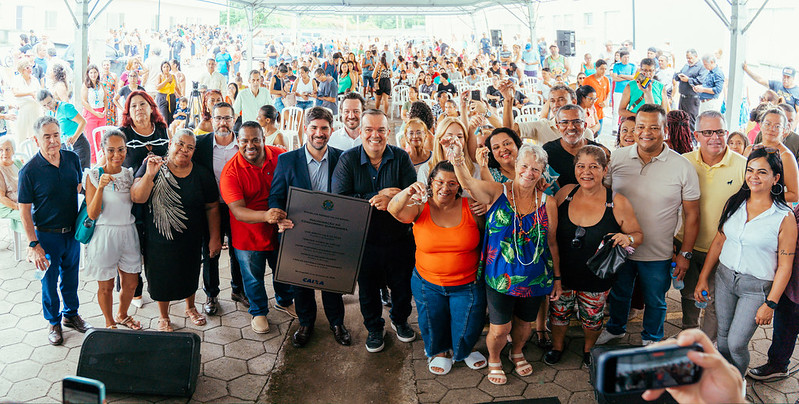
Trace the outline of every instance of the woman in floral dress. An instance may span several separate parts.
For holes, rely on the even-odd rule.
[[[99,79],[100,83],[106,94],[106,100],[112,100],[116,98],[115,89],[116,89],[117,81],[116,75],[110,71],[110,61],[105,59],[102,63],[102,72]],[[116,104],[110,101],[106,110],[106,126],[116,126],[117,114]]]

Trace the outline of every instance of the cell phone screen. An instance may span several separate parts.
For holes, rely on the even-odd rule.
[[[693,350],[702,351],[701,347],[697,345],[687,347],[665,347],[661,349],[642,349],[626,354],[621,354],[609,360],[604,369],[606,373],[604,391],[618,394],[623,393],[642,392],[646,390],[664,388],[697,383],[701,376],[702,369],[689,360],[686,353]]]
[[[473,100],[480,101],[481,99],[481,95],[480,90],[473,90],[471,93],[471,99]]]
[[[69,379],[64,379],[62,387],[62,401],[64,404],[77,403],[93,403],[102,404],[104,400],[104,394],[98,386],[91,384]]]

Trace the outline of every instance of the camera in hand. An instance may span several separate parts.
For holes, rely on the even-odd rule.
[[[702,368],[693,363],[687,356],[688,351],[703,352],[702,346],[696,344],[685,347],[675,345],[635,348],[605,352],[597,359],[596,389],[603,394],[610,395],[643,392],[647,390],[687,385],[696,383],[700,380],[702,373]]]

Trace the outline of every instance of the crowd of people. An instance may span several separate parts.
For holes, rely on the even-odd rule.
[[[267,267],[275,269],[280,232],[291,232],[294,224],[285,211],[289,186],[365,199],[373,208],[357,285],[368,352],[381,352],[386,337],[382,305],[390,305],[391,328],[402,343],[417,338],[408,320],[415,301],[430,372],[443,376],[460,360],[473,369],[489,368],[488,380],[496,385],[508,382],[499,356],[507,343],[515,374],[525,378],[535,371],[521,350],[530,338],[547,351],[543,361],[551,365],[561,361],[570,318],[578,318],[584,332],[583,363],[591,364],[590,348],[624,336],[632,310],[643,309],[643,346],[665,339],[666,292],[681,282],[683,328],[701,327],[738,372],[763,380],[785,375],[799,329],[791,319],[799,306],[799,261],[795,260],[799,211],[788,204],[799,201],[798,141],[794,69],[785,68],[782,81],[767,81],[746,68],[754,80],[771,88],[751,117],[751,125],[740,132],[720,114],[724,78],[715,56],[686,51],[687,64],[678,72],[670,71],[674,58],[652,47],[636,66],[629,63],[631,47],[612,48],[594,62],[590,54],[580,66],[582,82],[571,82],[571,68],[554,44],[543,61],[530,43],[495,52],[481,45],[478,55],[460,55],[444,42],[379,51],[376,46],[309,46],[294,60],[292,50],[275,51],[243,81],[221,42],[215,57],[200,57],[206,68],[197,82],[202,101],[196,118],[184,101],[187,79],[180,75],[180,58],[156,63],[132,58],[124,77],[108,79],[106,67],[88,66],[82,86],[82,112],[49,89],[14,92],[18,98],[35,97],[38,102],[32,117],[17,112],[18,138],[29,131],[39,151],[22,164],[15,160],[12,136],[0,136],[1,214],[16,220],[29,241],[28,257],[42,273],[43,309],[52,345],[63,343],[62,325],[84,332],[90,327],[78,314],[77,278],[96,281],[106,327],[143,328],[128,312],[146,286],[161,311],[156,329],[172,332],[168,302],[184,299],[186,316],[198,327],[219,310],[219,259],[223,244],[229,247],[232,298],[248,307],[255,333],[269,332],[269,309],[286,312],[300,321],[291,343],[301,349],[313,335],[317,307],[312,289],[273,282],[276,304],[270,308],[265,286]],[[603,240],[634,251],[611,278],[600,277],[586,265]],[[344,346],[354,341],[344,325],[342,294],[323,292],[322,300],[333,338]],[[750,369],[748,343],[758,326],[773,322],[774,336],[767,364]],[[82,257],[75,236],[79,193],[85,193],[86,214],[96,228]],[[404,86],[412,95],[401,108],[403,125],[396,131],[388,115],[392,90]],[[302,128],[296,133],[281,133],[277,125],[285,108],[302,105]],[[615,128],[616,144],[605,145],[594,140],[606,124]],[[542,101],[533,121],[516,108],[537,97]],[[488,313],[487,356],[475,349]],[[95,127],[110,125],[96,145],[83,143]],[[467,84],[469,76],[492,81],[485,94]],[[201,276],[207,300],[198,311],[194,300]],[[23,57],[18,82],[35,84]],[[127,39],[118,42],[135,56],[143,45]],[[121,286],[119,310],[112,313],[115,278]],[[151,74],[155,77],[153,91],[136,83]],[[160,48],[144,45],[144,52],[158,57]],[[173,45],[171,58],[188,51]],[[177,33],[171,43],[187,40]],[[602,114],[612,104],[611,119]]]

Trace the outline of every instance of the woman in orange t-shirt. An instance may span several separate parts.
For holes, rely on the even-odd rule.
[[[412,276],[411,285],[417,308],[420,329],[429,363],[428,368],[431,373],[441,375],[448,373],[454,361],[464,361],[471,369],[480,369],[486,366],[487,360],[480,352],[472,351],[482,331],[486,307],[485,289],[477,275],[480,252],[479,248],[484,219],[473,215],[469,208],[469,201],[461,196],[462,190],[450,162],[445,160],[438,163],[431,171],[427,183],[417,182],[399,193],[391,201],[387,210],[402,223],[414,223],[413,230],[416,243],[416,268]]]

